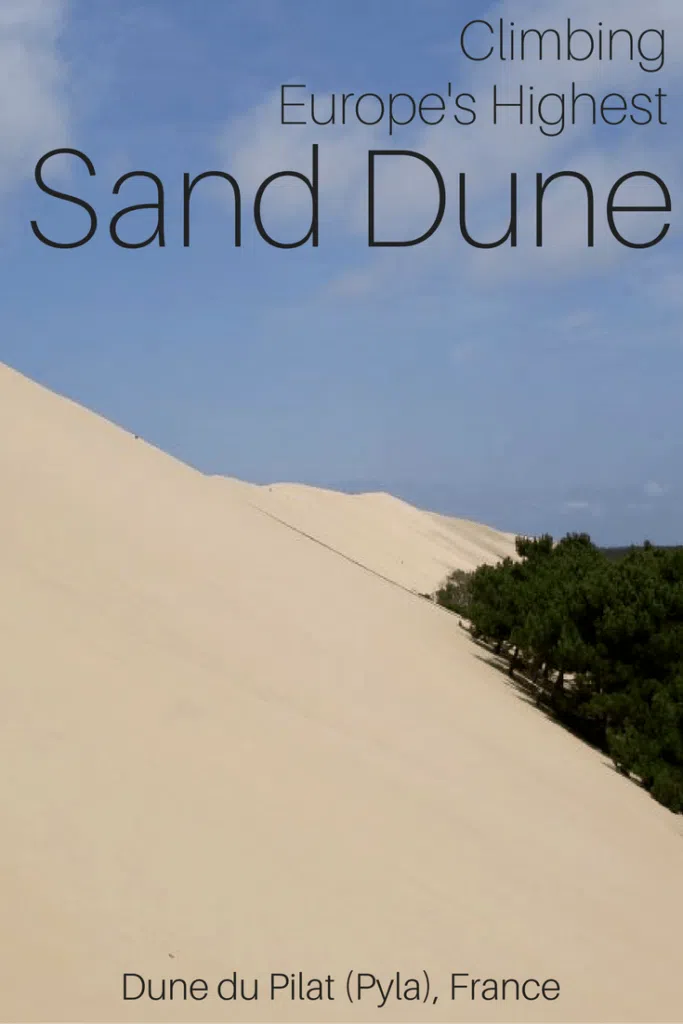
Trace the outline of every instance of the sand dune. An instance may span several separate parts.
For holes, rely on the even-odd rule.
[[[348,494],[302,485],[286,483],[260,486],[224,477],[212,478],[223,492],[246,501],[254,507],[376,573],[416,592],[433,592],[451,570],[458,568],[470,571],[485,562],[494,562],[506,556],[515,554],[515,536],[477,523],[423,511],[389,494],[383,493]]]
[[[682,842],[678,820],[609,768],[603,758],[523,703],[467,640],[450,615],[373,574],[397,572],[395,542],[405,546],[403,584],[418,585],[448,557],[443,532],[471,559],[490,534],[437,519],[434,538],[417,511],[413,551],[409,509],[384,496],[345,500],[288,487],[259,495],[265,511],[287,508],[296,530],[253,507],[249,488],[206,478],[81,408],[0,367],[0,542],[2,546],[0,771],[0,1019],[7,1021],[325,1020],[680,1021],[683,1004],[680,925],[683,915]],[[452,971],[480,977],[558,978],[562,991],[555,1002],[487,1002],[450,991]],[[396,972],[432,982],[428,1002],[382,1001],[376,989],[350,1005],[344,991],[348,971],[372,972],[386,984]],[[123,973],[153,978],[205,979],[209,993],[204,1001],[122,1001]],[[269,999],[269,975],[300,971],[308,978],[334,977],[333,1002],[297,1001],[286,992]],[[233,972],[262,984],[256,1002],[220,1002],[215,986]],[[376,550],[377,529],[399,539]],[[344,558],[298,530],[339,548]],[[371,573],[348,559],[372,560]]]

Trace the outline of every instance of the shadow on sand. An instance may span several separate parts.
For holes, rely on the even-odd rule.
[[[517,666],[512,674],[510,670],[510,661],[504,653],[497,654],[493,648],[482,640],[471,636],[466,626],[461,627],[468,633],[470,641],[478,647],[477,659],[494,668],[502,675],[506,683],[520,699],[540,712],[551,722],[589,746],[601,755],[605,765],[620,776],[625,775],[613,763],[604,745],[575,727],[553,707],[546,689],[532,678],[522,665]],[[632,776],[630,781],[639,782]]]

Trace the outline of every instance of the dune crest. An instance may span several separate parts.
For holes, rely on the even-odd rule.
[[[677,819],[612,770],[603,758],[521,701],[445,612],[375,575],[396,573],[396,553],[405,544],[406,585],[420,587],[423,551],[430,555],[424,578],[446,560],[451,531],[464,559],[506,543],[484,527],[458,527],[382,496],[320,496],[292,486],[265,491],[206,477],[111,424],[0,365],[0,541],[3,553],[0,587],[0,817],[0,1021],[424,1020],[429,1021],[679,1021],[681,1008],[682,852]],[[476,977],[558,979],[562,991],[557,1001],[487,1001],[449,992],[452,971]],[[437,1002],[393,1001],[380,1010],[377,993],[350,1005],[343,992],[348,971],[371,972],[385,981],[428,973]],[[151,979],[206,979],[210,993],[203,1001],[121,999],[125,972]],[[336,999],[322,1002],[268,995],[268,976],[300,972],[308,979],[334,977]],[[262,980],[262,997],[252,1002],[220,1002],[215,986],[233,973]],[[357,556],[372,560],[371,571],[352,563]]]
[[[453,569],[473,570],[480,564],[515,555],[515,536],[474,522],[423,511],[388,493],[348,494],[307,485],[284,483],[257,485],[217,476],[214,481],[223,492],[242,498],[268,515],[368,569],[414,592],[432,593]]]

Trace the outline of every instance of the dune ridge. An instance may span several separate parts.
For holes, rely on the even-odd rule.
[[[204,476],[93,414],[0,365],[0,540],[3,552],[0,610],[2,714],[0,718],[0,811],[5,830],[0,849],[0,1019],[4,1021],[358,1020],[679,1021],[683,1004],[680,966],[683,895],[679,820],[611,770],[606,760],[523,703],[442,610],[402,589],[419,589],[452,558],[492,557],[511,540],[474,524],[460,527],[386,496],[321,496],[292,485],[267,490]],[[439,1002],[347,1003],[341,980],[331,1003],[262,998],[251,1003],[122,1001],[122,973],[216,981],[236,971],[248,978],[286,971],[345,979],[349,970],[408,976],[427,969]],[[558,978],[562,991],[558,1001],[488,1003],[448,997],[451,971],[481,977]],[[382,526],[392,545],[374,547]],[[369,572],[348,559],[369,560]]]
[[[217,486],[231,494],[240,497],[270,516],[378,574],[418,593],[432,593],[453,569],[473,570],[478,564],[495,562],[507,556],[515,557],[515,536],[475,522],[423,511],[398,498],[384,492],[351,494],[300,484],[283,483],[256,485],[225,477],[215,477]]]

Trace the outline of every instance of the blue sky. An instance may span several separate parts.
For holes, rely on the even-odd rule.
[[[520,27],[597,26],[589,0],[522,0],[494,4],[431,0],[200,0],[109,0],[0,0],[0,199],[2,307],[0,359],[201,468],[257,481],[296,480],[332,486],[391,490],[417,503],[522,532],[588,530],[599,542],[683,542],[683,370],[680,196],[683,4],[678,0],[605,0],[598,13],[606,28],[665,29],[667,52],[663,71],[650,75],[629,62],[468,62],[459,49],[459,32],[470,18],[511,19]],[[428,243],[407,249],[368,249],[365,233],[367,152],[371,148],[415,149],[432,158],[447,180],[445,221]],[[385,125],[305,127],[279,125],[278,92],[283,83],[302,82],[323,101],[331,92],[444,93],[447,87],[476,95],[481,113],[476,125],[409,126],[389,136]],[[667,126],[570,126],[557,138],[543,138],[536,125],[489,124],[487,102],[493,82],[510,90],[533,85],[537,94],[568,89],[573,81],[594,94],[666,91]],[[249,206],[259,181],[281,169],[310,173],[311,143],[320,145],[321,246],[278,252],[255,232]],[[670,235],[653,249],[632,251],[618,245],[604,229],[606,195],[614,181],[632,170],[648,170],[665,179],[673,199]],[[131,169],[154,171],[166,185],[167,246],[134,251],[117,248],[108,237],[108,220],[122,206],[155,201],[149,182],[131,182],[112,197],[113,182]],[[428,172],[399,161],[379,175],[379,218],[395,232],[422,233],[434,213],[434,188]],[[72,250],[49,249],[32,236],[32,218],[49,237],[75,238],[88,227],[85,213],[40,193],[33,180],[34,163],[49,149],[68,145],[86,152],[98,172],[93,179],[74,160],[46,174],[53,186],[88,200],[98,210],[99,230],[88,245]],[[564,182],[549,204],[544,249],[534,247],[530,203],[536,173],[583,171],[594,183],[598,226],[595,249],[586,249],[581,194]],[[244,194],[243,247],[233,247],[230,193],[219,184],[193,196],[192,245],[181,247],[181,174],[223,169],[238,178]],[[505,229],[509,173],[520,174],[520,246],[477,252],[461,240],[457,218],[457,174],[467,172],[472,233],[493,239]],[[296,185],[274,186],[263,210],[270,231],[284,239],[306,233],[308,196]],[[120,228],[125,237],[145,238],[155,223],[148,213],[135,213]],[[663,219],[639,215],[652,237]],[[638,193],[647,204],[661,198],[644,185]]]

